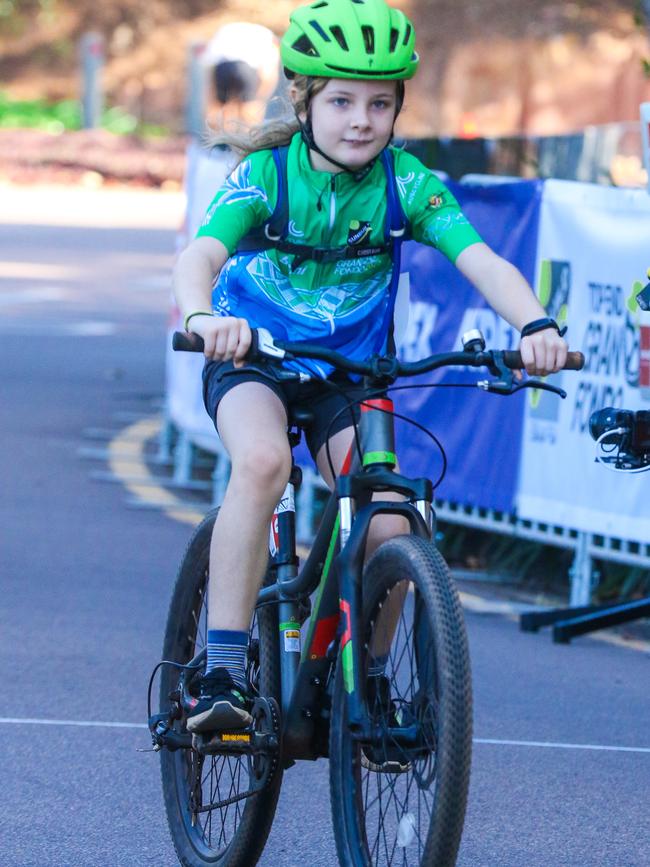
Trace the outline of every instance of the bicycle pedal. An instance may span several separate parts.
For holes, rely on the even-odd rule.
[[[248,753],[252,752],[255,732],[253,726],[246,729],[192,734],[192,745],[194,749],[203,754],[217,754]]]

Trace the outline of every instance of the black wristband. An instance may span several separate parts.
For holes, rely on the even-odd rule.
[[[528,323],[521,329],[521,337],[523,338],[543,330],[554,328],[561,337],[566,333],[566,326],[561,329],[555,320],[549,317],[545,317]]]

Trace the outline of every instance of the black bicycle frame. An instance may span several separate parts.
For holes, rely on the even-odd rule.
[[[361,407],[361,455],[353,443],[326,507],[309,555],[299,572],[295,550],[294,496],[300,475],[295,469],[274,517],[271,532],[271,550],[277,582],[261,589],[257,605],[278,603],[283,722],[283,752],[286,760],[313,759],[328,755],[327,738],[330,697],[328,686],[335,661],[340,653],[348,708],[349,727],[355,736],[364,739],[372,738],[365,700],[365,681],[362,662],[362,575],[367,536],[372,519],[379,514],[401,515],[407,519],[412,533],[427,538],[431,537],[435,520],[432,505],[432,485],[428,479],[408,479],[395,471],[394,426],[391,401],[384,397],[367,399]],[[309,597],[316,589],[316,596],[304,645],[300,641],[301,614]],[[372,500],[373,493],[395,491],[405,497],[406,501]],[[378,383],[366,379],[365,384],[372,391]]]

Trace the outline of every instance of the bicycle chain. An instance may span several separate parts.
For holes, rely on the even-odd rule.
[[[197,800],[202,804],[201,775],[205,757],[196,751],[197,756],[199,760],[196,764],[197,772],[192,785],[192,793],[190,797],[190,810],[192,814],[192,824],[198,814],[224,808],[232,804],[258,794],[268,787],[274,776],[278,766],[281,752],[281,738],[279,709],[276,700],[272,698],[262,699],[270,711],[272,729],[278,738],[278,748],[274,752],[270,760],[271,764],[262,785],[226,799],[203,806],[195,807]],[[198,798],[197,795],[197,781],[198,783]],[[256,759],[253,755],[252,762]]]

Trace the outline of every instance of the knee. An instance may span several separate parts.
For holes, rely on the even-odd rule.
[[[392,514],[384,514],[374,518],[370,525],[368,540],[367,553],[371,553],[382,543],[399,535],[407,534],[411,531],[408,520],[400,515]]]
[[[280,498],[288,480],[291,467],[291,455],[288,445],[284,446],[273,443],[259,443],[246,450],[244,454],[233,457],[231,479],[237,483],[243,484],[251,491],[258,491],[266,498],[270,498],[276,501]]]

